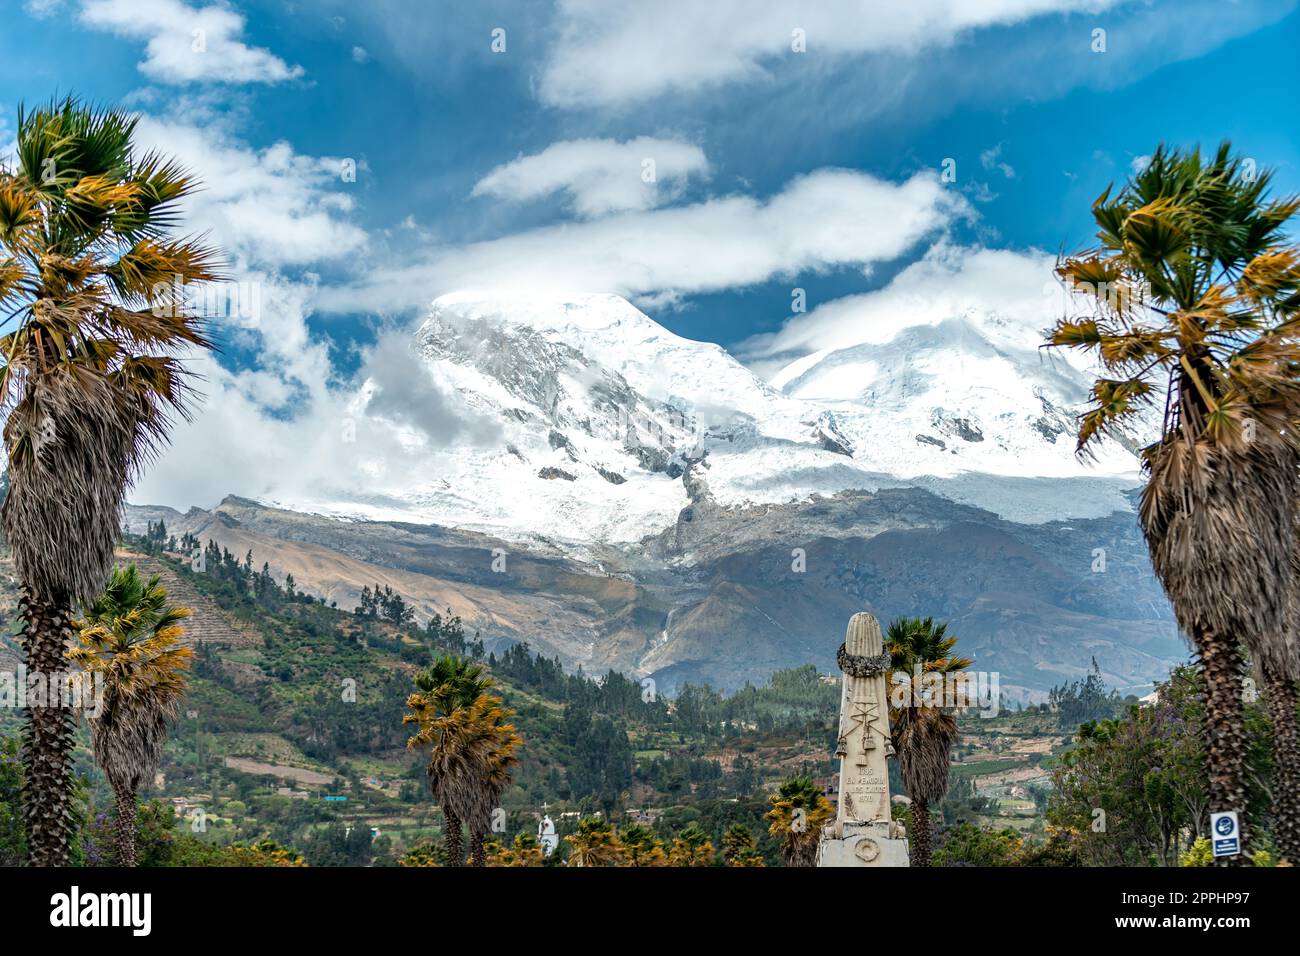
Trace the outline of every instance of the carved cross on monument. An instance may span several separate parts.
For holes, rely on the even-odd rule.
[[[908,850],[901,827],[891,821],[887,758],[893,754],[889,733],[885,675],[890,665],[889,655],[885,653],[879,624],[871,614],[863,612],[851,617],[844,642],[836,658],[844,674],[836,756],[840,761],[839,797],[836,821],[823,832],[818,859],[818,866],[908,866]]]

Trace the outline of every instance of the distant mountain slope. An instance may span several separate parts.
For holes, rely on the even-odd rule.
[[[451,608],[492,647],[522,641],[593,673],[613,667],[637,675],[654,675],[666,691],[694,679],[731,689],[779,668],[811,662],[830,672],[848,615],[867,608],[885,620],[903,614],[931,614],[949,620],[979,669],[999,671],[1003,689],[1012,699],[1039,694],[1052,685],[1084,673],[1095,656],[1107,680],[1123,690],[1142,689],[1185,656],[1131,515],[1033,525],[1019,524],[913,489],[898,489],[737,510],[706,501],[685,509],[673,527],[625,553],[606,551],[599,566],[470,532],[425,525],[341,520],[269,508],[233,497],[211,511],[165,512],[130,508],[127,524],[136,532],[161,517],[174,535],[189,532],[270,564],[277,577],[292,573],[298,586],[350,608],[363,585],[387,584],[413,602],[422,615]],[[1106,551],[1106,572],[1092,573],[1096,548]],[[504,552],[504,569],[492,570]]]

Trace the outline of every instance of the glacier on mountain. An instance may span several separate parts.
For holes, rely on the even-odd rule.
[[[894,487],[916,487],[1019,523],[1094,517],[1132,508],[1125,493],[1141,483],[1132,442],[1102,441],[1092,461],[1074,455],[1074,419],[1087,396],[1089,375],[1077,362],[1042,354],[1041,333],[1000,315],[970,310],[935,323],[901,326],[890,338],[818,351],[796,358],[765,382],[720,346],[676,336],[619,296],[596,294],[566,296],[460,292],[436,299],[411,345],[430,384],[494,427],[495,441],[427,449],[427,469],[417,473],[374,468],[375,481],[365,490],[286,495],[275,503],[334,516],[432,522],[555,547],[574,556],[593,544],[628,547],[671,526],[694,500],[734,509]],[[353,405],[358,415],[372,415],[373,384],[365,384]]]

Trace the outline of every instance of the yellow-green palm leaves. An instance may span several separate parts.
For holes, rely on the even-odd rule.
[[[103,594],[87,608],[84,619],[74,622],[78,643],[66,653],[102,690],[102,699],[96,701],[97,712],[89,717],[92,745],[96,760],[117,796],[119,861],[124,866],[134,864],[135,795],[152,779],[167,739],[169,723],[175,718],[186,689],[192,651],[180,643],[189,609],[170,605],[158,576],[145,581],[134,566],[115,569]]]
[[[1051,333],[1050,344],[1092,351],[1105,373],[1094,385],[1092,406],[1082,419],[1078,445],[1083,451],[1096,436],[1116,430],[1153,402],[1164,411],[1164,442],[1176,435],[1237,448],[1253,439],[1253,430],[1284,430],[1300,406],[1297,311],[1300,307],[1300,255],[1283,230],[1300,205],[1296,198],[1268,199],[1271,173],[1233,155],[1224,143],[1212,158],[1203,159],[1199,151],[1158,149],[1147,166],[1113,197],[1109,187],[1093,205],[1099,245],[1062,260],[1057,270],[1069,290],[1080,294],[1087,311],[1060,319]],[[1148,460],[1161,447],[1146,449]]]
[[[531,834],[523,833],[515,835],[512,845],[507,847],[498,842],[489,844],[486,850],[487,866],[520,868],[525,867],[541,867],[544,863],[544,851],[537,838]]]
[[[462,865],[460,826],[466,823],[476,847],[476,866],[483,863],[482,841],[490,826],[492,812],[509,783],[520,739],[509,719],[513,714],[491,690],[493,683],[480,666],[456,657],[442,657],[416,678],[417,692],[408,696],[407,705],[411,710],[403,722],[416,725],[416,733],[407,741],[410,748],[429,748],[430,754],[427,772],[431,790],[441,804],[447,825],[446,839],[450,866]]]
[[[725,832],[722,842],[722,857],[728,867],[765,867],[765,861],[758,849],[756,840],[744,824],[735,823]]]
[[[788,867],[811,867],[815,865],[822,829],[832,818],[834,810],[819,787],[808,777],[794,777],[783,782],[776,793],[769,797],[770,808],[763,818],[769,822],[769,834],[780,841],[782,853]]]
[[[668,864],[672,866],[687,867],[701,867],[714,865],[717,857],[716,851],[706,832],[696,823],[691,823],[675,836],[668,854]]]
[[[577,832],[565,837],[565,841],[570,844],[570,853],[565,865],[579,867],[614,867],[624,865],[628,856],[615,829],[610,823],[598,818],[586,818],[579,821]]]
[[[948,634],[946,622],[937,623],[931,618],[904,618],[893,620],[887,628],[883,643],[891,658],[890,669],[886,674],[887,688],[892,689],[895,676],[901,673],[914,675],[919,669],[920,673],[953,673],[970,667],[972,660],[953,653],[958,642],[957,638]]]
[[[663,844],[656,836],[653,830],[640,824],[634,823],[623,828],[619,834],[619,840],[625,855],[625,865],[633,867],[654,867],[668,865],[668,859]]]

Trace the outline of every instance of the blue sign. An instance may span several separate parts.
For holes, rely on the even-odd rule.
[[[1214,857],[1231,856],[1240,854],[1240,835],[1237,811],[1216,812],[1211,815],[1211,826]]]

